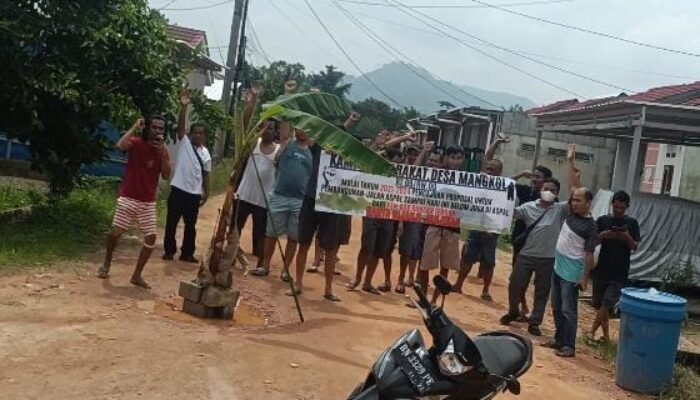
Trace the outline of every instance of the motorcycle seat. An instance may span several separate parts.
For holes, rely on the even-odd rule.
[[[525,338],[509,332],[498,331],[486,333],[476,337],[472,340],[481,354],[483,363],[491,374],[504,377],[513,376],[518,377],[527,371],[532,363],[532,356],[533,350],[531,341]]]

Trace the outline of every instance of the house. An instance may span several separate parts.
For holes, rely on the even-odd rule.
[[[693,83],[652,88],[646,91],[629,95],[624,93],[614,96],[579,102],[575,98],[528,110],[528,114],[536,119],[535,129],[541,135],[566,134],[577,140],[592,138],[596,140],[611,140],[615,143],[614,168],[609,186],[597,186],[604,188],[625,189],[629,192],[639,191],[679,197],[700,202],[700,81]]]

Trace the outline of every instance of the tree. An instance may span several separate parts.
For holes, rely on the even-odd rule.
[[[327,65],[325,71],[322,71],[317,74],[313,73],[307,76],[307,84],[311,87],[317,88],[322,92],[333,94],[342,98],[346,96],[352,85],[350,84],[341,84],[345,75],[343,71],[338,71],[336,67],[332,65]]]
[[[296,80],[300,90],[304,90],[306,83],[305,67],[299,63],[289,63],[281,61],[275,61],[266,66],[256,67],[246,63],[247,71],[247,77],[244,87],[250,87],[252,82],[260,82],[263,86],[262,98],[260,99],[263,104],[272,101],[284,92],[284,84],[289,80]]]
[[[520,104],[516,104],[511,106],[510,105],[509,110],[511,112],[524,112],[524,108]]]
[[[17,0],[3,2],[0,6],[0,57],[3,61],[3,77],[0,81],[0,103],[4,116],[0,121],[0,129],[10,136],[29,142],[34,167],[49,174],[53,192],[64,192],[70,189],[81,166],[103,159],[107,139],[94,134],[100,121],[109,120],[119,126],[136,114],[147,115],[167,112],[172,108],[177,90],[182,84],[182,68],[188,56],[179,52],[167,36],[163,17],[149,8],[146,0],[73,0]]]
[[[438,101],[438,104],[441,109],[449,110],[450,109],[454,109],[455,107],[456,106],[452,103],[448,101],[442,100],[443,101]]]

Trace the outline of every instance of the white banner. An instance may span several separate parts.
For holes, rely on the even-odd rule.
[[[509,234],[516,200],[515,182],[507,177],[491,176],[467,172],[396,164],[396,177],[388,177],[362,173],[336,156],[324,152],[321,156],[319,169],[316,202],[316,211],[422,223],[450,227],[459,227],[463,230],[474,230]]]

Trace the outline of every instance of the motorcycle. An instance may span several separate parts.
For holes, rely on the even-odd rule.
[[[517,378],[523,375],[532,365],[533,346],[530,340],[515,334],[503,331],[488,332],[477,336],[472,340],[465,332],[451,322],[444,311],[444,299],[453,289],[444,277],[439,275],[434,278],[435,287],[443,297],[440,307],[431,305],[420,285],[414,284],[413,288],[418,296],[418,300],[412,299],[413,304],[421,313],[426,327],[433,339],[433,346],[427,349],[419,330],[413,329],[402,336],[379,356],[364,382],[357,386],[347,400],[415,400],[424,399],[457,400],[490,399],[507,390],[516,395],[520,394],[520,384]]]

